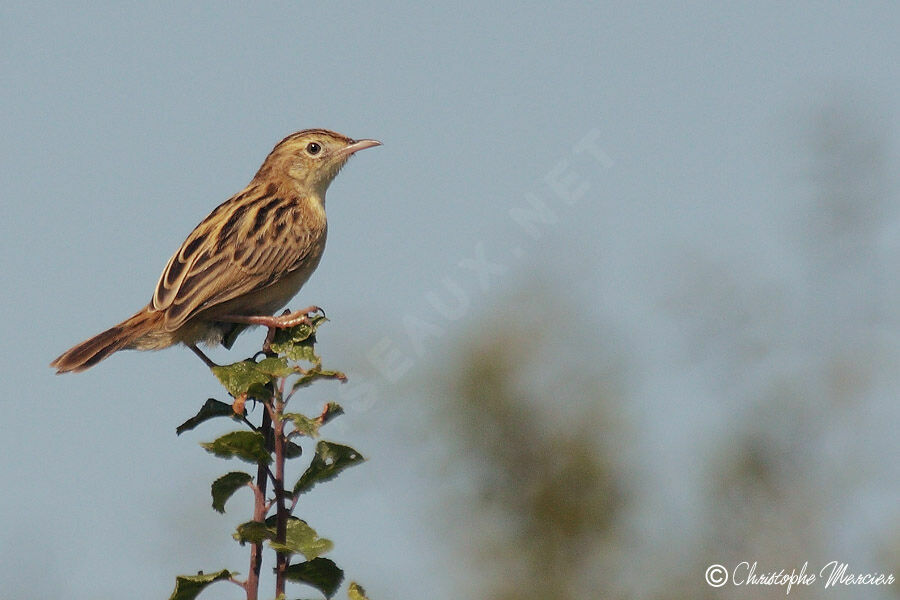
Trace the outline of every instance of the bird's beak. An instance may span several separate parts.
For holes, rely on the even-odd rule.
[[[365,139],[361,140],[355,140],[341,151],[341,154],[349,156],[358,151],[368,148],[382,145],[380,141],[369,139]]]

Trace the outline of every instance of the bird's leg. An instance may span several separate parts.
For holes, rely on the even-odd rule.
[[[194,344],[187,344],[188,348],[189,348],[211,369],[219,366],[210,359]]]
[[[262,347],[262,352],[269,356],[274,354],[271,348],[271,344],[274,339],[275,333],[277,329],[273,327],[269,327],[265,338]]]
[[[271,329],[287,329],[302,324],[310,324],[309,314],[320,312],[324,315],[324,311],[319,307],[313,305],[301,310],[286,313],[279,316],[269,316],[263,315],[257,316],[229,315],[217,316],[216,320],[220,321],[265,326]]]

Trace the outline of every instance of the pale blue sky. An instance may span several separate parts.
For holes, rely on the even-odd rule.
[[[652,366],[632,410],[674,457],[691,452],[704,432],[721,433],[723,408],[709,408],[702,367],[683,369],[676,327],[659,310],[678,281],[683,253],[743,267],[762,281],[797,276],[789,233],[806,209],[801,137],[815,108],[839,98],[884,137],[891,204],[896,203],[900,63],[900,7],[873,3],[745,3],[568,3],[544,9],[512,2],[455,4],[287,3],[248,6],[235,3],[116,3],[76,8],[70,3],[28,3],[0,8],[2,67],[0,146],[4,195],[0,237],[5,264],[0,339],[4,339],[0,437],[0,583],[14,597],[166,598],[177,573],[226,567],[246,571],[243,551],[228,544],[225,521],[241,522],[240,512],[220,518],[209,509],[207,482],[227,468],[195,446],[214,430],[174,438],[174,428],[218,388],[187,350],[119,354],[85,374],[56,378],[46,365],[63,349],[125,318],[146,302],[168,257],[199,220],[248,181],[274,143],[299,128],[324,127],[385,143],[354,158],[328,192],[329,241],[323,262],[296,302],[324,306],[333,320],[321,338],[328,361],[379,392],[351,403],[339,433],[373,459],[310,502],[317,528],[337,543],[334,558],[378,598],[422,598],[420,575],[441,582],[443,554],[426,531],[425,493],[397,460],[413,442],[380,435],[379,419],[392,420],[390,395],[404,389],[405,377],[380,374],[367,355],[382,340],[414,363],[439,352],[450,339],[437,334],[420,349],[403,331],[417,320],[453,329],[428,298],[456,285],[472,306],[487,305],[539,272],[589,318],[613,320],[631,352]],[[868,415],[876,423],[894,423],[873,440],[853,442],[861,457],[897,456],[897,380],[884,384]],[[884,238],[886,302],[896,306],[900,224],[894,210]],[[531,193],[548,203],[554,223],[539,225],[535,240],[509,214],[528,204]],[[590,184],[581,200],[561,202],[546,181],[562,174]],[[895,460],[872,497],[896,501],[898,473]],[[483,282],[470,266],[480,253],[499,268]],[[589,134],[607,160],[600,162],[577,146]],[[222,538],[186,541],[213,523]],[[896,333],[881,332],[896,349]]]

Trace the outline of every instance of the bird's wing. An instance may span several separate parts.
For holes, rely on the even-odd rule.
[[[304,259],[315,245],[314,239],[324,228],[324,214],[319,230],[316,217],[303,210],[303,203],[297,199],[288,200],[275,194],[272,185],[266,194],[241,193],[221,205],[196,227],[169,261],[158,282],[151,304],[152,309],[166,311],[165,328],[172,332],[198,312],[260,289],[277,281],[303,263]]]

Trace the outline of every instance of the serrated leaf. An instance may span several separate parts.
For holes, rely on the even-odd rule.
[[[316,315],[310,319],[310,324],[300,324],[292,328],[277,330],[271,345],[272,350],[294,361],[306,361],[317,365],[321,359],[314,353],[315,333],[319,325],[328,319],[321,315]]]
[[[235,532],[232,537],[242,545],[246,543],[259,543],[265,540],[275,537],[275,531],[264,522],[254,521],[250,521],[238,525]]]
[[[259,372],[264,373],[273,377],[284,377],[292,373],[296,370],[288,364],[287,358],[280,356],[268,357],[256,363],[256,368]]]
[[[251,463],[257,464],[262,463],[269,464],[272,459],[265,446],[265,438],[261,433],[252,431],[235,431],[226,434],[211,442],[201,444],[206,450],[222,458],[236,457]]]
[[[277,552],[292,554],[301,553],[307,560],[311,560],[333,549],[333,542],[324,538],[319,538],[315,530],[302,520],[294,518],[286,523],[286,538],[283,544],[270,540],[270,546]]]
[[[314,367],[306,371],[292,384],[292,392],[302,387],[308,386],[315,381],[321,379],[336,379],[342,382],[347,382],[347,376],[343,373],[338,371],[322,369],[318,367]]]
[[[223,570],[216,573],[204,574],[200,574],[192,576],[177,576],[176,581],[175,588],[169,600],[194,600],[201,591],[213,582],[229,579],[233,574],[227,570]]]
[[[348,596],[349,600],[369,600],[365,594],[364,588],[355,582],[351,582],[348,589]]]
[[[299,413],[285,413],[282,419],[289,420],[293,423],[296,432],[307,437],[318,437],[319,428],[344,413],[342,407],[335,402],[328,402],[325,406],[320,416],[314,419]]]
[[[236,417],[232,405],[210,398],[203,405],[198,413],[177,427],[176,430],[177,435],[194,428],[201,423],[213,418],[225,416]]]
[[[230,497],[239,489],[245,486],[252,480],[252,476],[243,472],[230,472],[214,481],[211,487],[212,505],[215,510],[221,513],[225,512],[225,504]]]
[[[317,437],[319,424],[318,420],[310,418],[300,413],[286,413],[282,416],[284,420],[290,420],[293,424],[296,431],[302,435],[309,437]]]
[[[216,366],[211,369],[220,382],[228,391],[232,396],[237,397],[248,392],[251,386],[255,384],[264,385],[268,383],[272,380],[272,376],[258,369],[257,364],[250,359],[224,366]]]
[[[337,476],[340,472],[365,460],[363,456],[351,447],[325,441],[319,441],[316,447],[316,453],[309,466],[295,485],[293,489],[293,496],[307,492],[317,483],[328,481]]]
[[[277,352],[291,360],[296,362],[303,361],[318,365],[321,359],[315,352],[313,341],[308,339],[298,343],[289,341],[281,344],[272,344],[273,351]]]
[[[343,579],[343,571],[331,560],[319,557],[302,563],[291,565],[285,570],[286,579],[297,582],[305,583],[314,587],[323,593],[327,598],[331,598],[339,587]]]

